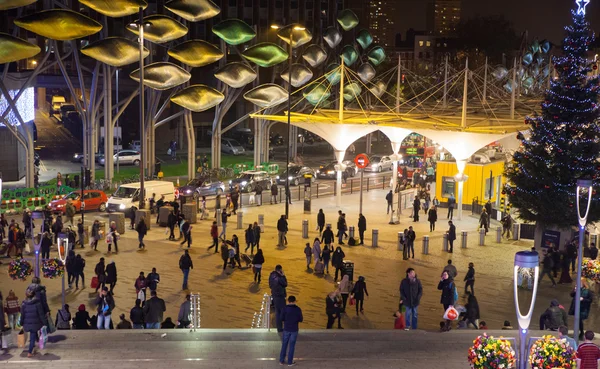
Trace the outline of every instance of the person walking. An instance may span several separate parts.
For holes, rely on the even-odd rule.
[[[213,240],[213,244],[206,249],[209,251],[214,247],[215,251],[214,253],[218,253],[218,247],[219,249],[218,242],[218,236],[219,238],[217,222],[213,221],[210,231],[210,234]]]
[[[327,225],[326,229],[324,230],[322,234],[321,241],[322,245],[324,243],[326,247],[328,247],[332,245],[334,239],[334,235],[330,225]]]
[[[489,233],[488,232],[489,226],[489,216],[486,209],[484,208],[482,211],[482,212],[479,219],[479,227],[485,229],[485,234]]]
[[[453,216],[453,211],[456,204],[456,201],[453,194],[450,194],[450,195],[447,201],[448,211],[447,218],[448,220],[452,220]]]
[[[364,245],[364,234],[367,228],[367,224],[366,219],[362,213],[359,214],[358,222],[359,240],[360,240],[359,245]]]
[[[321,255],[324,266],[324,270],[326,270],[326,273],[329,274],[329,263],[331,259],[332,248],[326,244],[322,250],[322,255]]]
[[[288,361],[287,359],[288,366],[295,366],[296,362],[293,361],[295,348],[299,330],[299,323],[303,322],[303,317],[301,308],[296,305],[296,298],[292,295],[287,298],[288,304],[282,309],[281,316],[281,321],[285,323],[281,330],[283,332],[282,343],[279,360],[280,365],[285,365],[286,352]]]
[[[390,210],[393,211],[393,193],[391,189],[390,190],[386,195],[387,209],[387,214],[391,213],[390,212]]]
[[[338,320],[338,329],[344,329],[341,325],[341,308],[339,304],[339,300],[338,297],[339,293],[336,289],[336,291],[331,292],[327,295],[326,300],[326,314],[328,318],[327,323],[326,329],[331,329],[336,319]]]
[[[142,307],[141,308],[142,300],[136,298],[135,305],[130,311],[130,319],[132,323],[133,327],[133,329],[144,329],[144,311]]]
[[[116,265],[114,261],[111,261],[106,267],[106,282],[109,286],[111,295],[114,294],[114,287],[116,286],[117,278],[117,272]]]
[[[138,235],[139,246],[137,247],[140,249],[145,249],[145,245],[143,241],[144,238],[147,233],[147,226],[145,221],[143,217],[141,217],[139,222],[136,228]]]
[[[177,328],[186,328],[190,327],[193,319],[192,314],[191,299],[191,295],[187,294],[184,302],[180,305],[180,309],[178,314],[177,323]]]
[[[478,302],[475,296],[469,292],[467,292],[467,302],[465,306],[466,312],[464,319],[467,323],[467,328],[470,323],[475,329],[479,329],[480,310],[479,307]]]
[[[254,254],[253,249],[254,251],[255,242],[255,238],[254,240],[255,235],[253,227],[253,225],[249,223],[248,227],[245,232],[245,240],[246,244],[245,253],[250,247],[251,251],[251,255],[253,255]]]
[[[342,305],[341,312],[345,314],[346,310],[347,302],[349,295],[353,288],[353,284],[350,280],[348,275],[347,274],[343,276],[341,281],[338,287],[338,290],[341,296],[342,300]]]
[[[277,223],[278,237],[278,242],[277,246],[282,247],[287,244],[286,237],[286,235],[288,231],[288,223],[286,219],[285,220],[285,215],[281,215],[281,216]]]
[[[156,224],[159,224],[160,216],[160,210],[165,204],[165,196],[163,195],[162,194],[158,201],[157,199],[155,206],[156,208],[157,217],[156,220]]]
[[[572,283],[572,279],[569,272],[569,267],[571,264],[570,255],[568,249],[562,253],[561,268],[562,268],[561,273],[560,280],[559,278],[558,284],[570,284]]]
[[[236,212],[238,208],[239,194],[239,188],[238,190],[237,186],[231,194],[231,200],[233,208],[233,214],[236,215]]]
[[[98,220],[94,220],[91,231],[92,240],[92,244],[91,246],[93,247],[94,251],[97,251],[98,240],[99,241],[101,237],[100,234],[99,222]]]
[[[201,213],[200,220],[204,220],[206,216],[207,218],[208,216],[206,202],[206,196],[202,196],[200,200],[200,211]]]
[[[405,240],[406,238],[406,244],[404,248],[403,257],[404,260],[408,260],[412,252],[412,257],[414,260],[414,243],[416,238],[416,234],[412,226],[408,226],[410,227],[406,233]]]
[[[450,306],[454,306],[455,302],[455,288],[452,276],[447,272],[449,271],[444,270],[441,277],[440,281],[438,284],[438,290],[442,291],[441,296],[440,302],[443,306],[444,312],[446,312]],[[442,328],[442,332],[451,330],[451,320],[445,320]]]
[[[278,190],[276,182],[274,182],[271,187],[270,189],[271,193],[271,199],[270,203],[273,204],[277,204],[277,200]]]
[[[310,267],[312,259],[312,249],[310,245],[311,244],[307,242],[305,245],[304,253],[306,258],[306,268],[307,270],[311,268]]]
[[[188,250],[191,247],[192,239],[191,233],[192,227],[190,223],[184,218],[180,228],[181,232],[182,233],[184,238],[182,242],[180,244],[182,247],[187,241],[187,246]]]
[[[189,254],[189,250],[185,249],[187,250],[184,250],[184,254],[180,257],[179,264],[179,268],[182,270],[183,276],[182,290],[187,290],[188,288],[188,278],[190,269],[193,269],[193,262]]]
[[[254,277],[254,282],[256,283],[260,283],[261,279],[261,274],[263,265],[265,261],[262,249],[258,249],[252,260],[253,269]]]
[[[50,249],[52,245],[52,240],[50,235],[48,232],[44,232],[42,236],[40,250],[41,248],[41,258],[44,259],[49,259],[50,257]]]
[[[222,230],[220,234],[219,233],[219,238],[223,239],[224,241],[226,238],[226,231],[227,227],[228,219],[231,215],[230,213],[227,213],[227,210],[224,210],[221,214]]]
[[[424,199],[423,206],[424,214],[427,215],[428,215],[430,207],[430,203],[431,203],[429,194],[426,194]]]
[[[19,325],[23,327],[23,332],[29,332],[30,334],[29,341],[30,339],[27,357],[31,358],[35,355],[34,351],[35,343],[38,339],[38,331],[42,330],[43,327],[48,325],[47,317],[42,306],[42,302],[36,296],[35,290],[27,288],[26,293],[26,297],[21,306],[21,316]]]
[[[471,289],[471,294],[474,295],[474,291],[475,273],[474,265],[471,261],[468,265],[468,271],[464,278],[465,283],[464,292],[466,296],[467,294],[467,290],[469,286]]]
[[[258,251],[260,247],[261,229],[257,222],[254,222],[253,228],[255,244]]]
[[[598,360],[600,360],[600,348],[595,344],[593,342],[595,335],[593,331],[589,330],[584,333],[585,341],[578,346],[577,351],[577,357],[576,361],[578,369],[596,369],[598,366]]]
[[[255,190],[255,195],[254,195],[256,206],[261,206],[262,204],[262,197],[263,187],[259,184],[257,184]]]
[[[334,282],[338,282],[338,273],[340,273],[342,278],[345,273],[343,269],[343,259],[345,258],[345,254],[342,249],[338,246],[333,253],[332,257],[331,258],[332,265],[335,269],[335,275]]]
[[[417,329],[418,319],[418,309],[423,291],[421,281],[416,276],[416,271],[412,268],[408,268],[406,271],[406,277],[401,281],[399,291],[400,289],[400,301],[399,305],[406,308],[405,318],[406,324],[405,330]],[[398,311],[401,311],[400,306]]]
[[[319,239],[318,237],[314,239],[312,249],[312,254],[315,261],[315,268],[316,270],[316,265],[321,258],[321,248]]]
[[[167,220],[167,224],[169,231],[169,236],[168,240],[170,241],[175,240],[174,230],[176,225],[177,225],[177,217],[172,209],[169,213]]]
[[[430,232],[436,231],[435,230],[435,224],[437,220],[437,210],[435,206],[433,206],[428,212],[427,214],[429,223],[430,225]]]
[[[352,290],[352,295],[356,301],[356,311],[357,317],[360,309],[360,313],[364,313],[364,309],[363,305],[365,296],[369,296],[364,276],[359,276],[358,280],[354,286]]]
[[[553,261],[550,253],[546,251],[544,254],[544,257],[542,263],[543,265],[540,277],[539,278],[539,282],[540,284],[542,280],[545,275],[548,275],[552,283],[552,287],[556,287],[556,283],[552,275],[552,271],[554,266],[554,262]]]
[[[506,238],[509,239],[511,238],[511,233],[514,221],[509,213],[501,219],[502,227],[503,229],[502,236],[503,238],[506,233]]]
[[[591,305],[594,299],[594,293],[590,290],[586,277],[581,277],[580,304],[579,331],[579,340],[583,340],[584,322],[589,316]],[[572,301],[569,310],[568,314],[573,316],[575,313],[575,305],[576,287],[574,287],[571,293]]]
[[[226,269],[228,261],[229,261],[229,249],[227,243],[223,242],[222,243],[220,247],[221,257],[223,261],[223,269],[222,267],[223,273],[224,273]]]
[[[65,223],[71,222],[71,226],[74,226],[74,222],[73,222],[76,211],[75,207],[73,204],[71,199],[68,199],[67,202],[65,209],[66,219]],[[25,226],[27,227],[28,225],[26,222]]]
[[[115,306],[115,302],[113,297],[108,288],[104,286],[99,294],[96,298],[94,303],[97,307],[97,329],[110,329],[111,319],[111,315],[113,310]]]
[[[448,221],[449,228],[447,232],[448,247],[449,247],[448,251],[449,253],[453,253],[453,243],[456,239],[456,228],[452,221]]]
[[[111,247],[112,243],[114,243],[115,249],[115,253],[118,253],[118,239],[120,235],[117,231],[116,223],[114,221],[110,223],[110,227],[108,233],[107,237],[108,249],[109,254],[111,251]]]
[[[104,288],[105,286],[106,281],[105,260],[104,258],[100,258],[99,262],[96,264],[95,269],[95,274],[97,278],[98,282],[98,284],[96,287],[95,292],[97,293],[100,287]]]
[[[163,320],[163,314],[166,310],[166,306],[164,300],[158,297],[157,296],[157,291],[153,290],[151,292],[151,297],[145,304],[143,309],[145,319],[146,329],[160,329],[160,324]]]
[[[135,229],[135,225],[136,213],[138,209],[133,205],[132,205],[128,212],[129,217],[130,221],[130,229],[133,230]]]
[[[151,291],[156,291],[159,283],[160,283],[160,276],[155,267],[153,267],[151,272],[147,276],[147,280],[146,284]]]
[[[76,291],[78,289],[79,279],[81,276],[82,284],[82,289],[85,288],[85,278],[84,273],[86,262],[85,264],[85,259],[79,254],[77,254],[73,265],[73,276],[75,283],[76,287]]]
[[[10,329],[15,330],[18,322],[18,318],[20,311],[20,307],[19,300],[13,290],[10,290],[7,297],[4,302],[4,311],[8,318],[8,325]]]
[[[319,211],[317,215],[317,227],[319,231],[319,235],[320,237],[322,233],[325,226],[325,215],[323,211],[323,209],[319,209]]]
[[[83,222],[80,218],[77,225],[77,229],[78,239],[76,244],[79,244],[82,249],[84,247],[84,243],[85,231]]]
[[[271,290],[271,294],[273,301],[274,306],[276,310],[276,326],[278,332],[283,332],[283,327],[282,323],[283,321],[283,316],[285,308],[285,299],[287,295],[286,290],[288,283],[282,267],[281,265],[277,265],[274,271],[271,272],[269,276],[269,286]]]

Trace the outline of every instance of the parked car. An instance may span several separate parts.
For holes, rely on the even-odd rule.
[[[243,147],[240,143],[233,139],[227,138],[222,138],[221,141],[221,152],[236,155],[240,155],[244,153],[245,153],[245,149]]]
[[[369,159],[369,164],[364,168],[365,172],[381,172],[385,170],[393,170],[393,162],[389,156],[372,155]]]
[[[137,182],[133,183],[121,184],[108,200],[107,207],[107,212],[119,211],[124,212],[126,217],[128,216],[129,210],[133,206],[138,206],[140,199],[140,192],[141,182]],[[175,200],[174,192],[175,190],[173,183],[170,181],[154,181],[146,181],[144,185],[144,202],[148,207],[150,195],[155,194],[157,199],[164,195],[165,198],[165,202],[170,202]]]
[[[336,179],[337,177],[335,166],[338,165],[337,161],[333,161],[325,166],[322,166],[316,173],[317,178],[322,179]],[[354,176],[355,172],[353,167],[347,166],[342,173],[342,177],[344,181],[349,177]]]
[[[218,180],[214,178],[198,177],[188,182],[186,185],[179,188],[180,194],[183,196],[193,196],[194,199],[197,199],[203,196],[209,196],[222,194],[225,190],[225,186],[223,182]]]
[[[82,163],[84,159],[84,154],[82,153],[75,153],[72,158],[71,161],[74,162]],[[101,162],[99,161],[104,158],[104,154],[99,152],[95,154],[95,162],[97,163]]]
[[[52,96],[51,103],[50,115],[57,114],[59,114],[61,106],[66,103],[66,100],[64,96]]]
[[[123,150],[118,152],[113,155],[113,162],[116,162],[118,155],[119,159],[119,164],[125,165],[129,164],[138,165],[140,164],[140,152],[133,150]],[[105,157],[103,156],[99,159],[99,164],[103,166],[105,165]]]
[[[289,168],[289,174],[288,176],[290,185],[294,185],[296,186],[300,184],[300,183],[304,183],[305,178],[304,177],[305,174],[309,174],[312,175],[312,182],[315,178],[315,172],[312,168],[304,166],[296,165],[291,165]],[[285,185],[286,182],[285,177],[285,173],[280,174],[282,175],[276,177],[277,183]]]
[[[83,196],[84,210],[88,211],[91,210],[96,210],[102,212],[106,211],[106,205],[108,201],[108,198],[104,192],[99,190],[83,190]],[[80,211],[82,202],[81,195],[81,190],[69,193],[61,199],[52,201],[50,203],[50,207],[53,212],[65,213],[67,202],[70,198],[77,212]]]
[[[141,147],[141,145],[140,140],[134,140],[129,146],[129,147],[131,150],[140,151]]]
[[[245,148],[246,149],[253,148],[254,144],[253,142],[254,140],[254,136],[251,132],[235,130],[236,131],[231,132],[231,131],[226,133],[227,137],[223,138],[230,139],[236,141],[241,144],[241,146]]]
[[[242,192],[251,192],[255,190],[257,184],[261,184],[260,185],[264,191],[269,190],[272,184],[272,180],[269,176],[267,172],[263,171],[243,171],[238,177],[234,179],[229,181],[230,189],[233,189],[237,184]]]
[[[75,105],[71,104],[67,104],[63,103],[60,107],[59,109],[61,117],[61,121],[62,120],[68,119],[69,114],[72,113],[77,113],[77,111]]]

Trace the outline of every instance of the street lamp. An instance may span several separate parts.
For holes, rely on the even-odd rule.
[[[285,197],[286,201],[285,208],[285,214],[286,220],[289,216],[289,198],[290,194],[289,185],[290,146],[291,142],[290,136],[291,118],[291,101],[292,79],[293,49],[293,39],[294,31],[303,31],[306,29],[301,26],[295,26],[290,30],[289,47],[288,78],[288,108],[287,131],[286,159],[286,167],[285,176],[286,180],[285,189]],[[271,26],[273,29],[274,25]]]
[[[535,251],[520,251],[515,254],[514,265],[514,276],[513,281],[515,306],[516,308],[519,327],[520,344],[518,369],[526,369],[527,365],[526,340],[528,330],[531,320],[534,308],[537,293],[539,278],[539,254]],[[530,279],[533,275],[533,293],[528,312],[526,315],[522,315],[520,308],[518,294],[518,289],[520,286],[523,275],[527,275]]]
[[[63,233],[59,233],[57,240],[58,246],[58,253],[59,259],[63,264],[66,270],[66,261],[67,255],[69,251],[69,245],[68,236]],[[63,271],[62,278],[62,305],[64,308],[65,302],[65,274]],[[108,136],[105,137],[108,138]]]
[[[577,182],[576,196],[577,202],[577,211],[579,227],[578,261],[576,286],[574,320],[574,338],[578,343],[579,335],[583,332],[579,332],[580,312],[581,288],[583,243],[585,232],[585,228],[590,207],[591,202],[593,181],[590,179],[579,179]],[[584,216],[581,215],[580,208],[580,194],[584,196],[587,192],[587,202]]]
[[[144,173],[145,165],[144,144],[145,140],[144,113],[144,58],[143,54],[144,42],[144,28],[153,25],[149,22],[143,22],[143,8],[139,7],[139,20],[130,24],[131,27],[139,29],[139,59],[140,81],[139,85],[140,105],[139,113],[140,141],[140,180],[139,209],[145,209]]]

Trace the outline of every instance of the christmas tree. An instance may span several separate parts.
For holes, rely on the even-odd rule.
[[[508,182],[505,191],[513,207],[517,208],[521,219],[537,223],[537,225],[566,228],[577,224],[576,195],[576,187],[577,179],[592,179],[597,189],[600,167],[600,137],[598,101],[598,79],[593,70],[593,63],[587,59],[588,46],[594,41],[594,36],[585,18],[585,7],[590,0],[577,0],[578,10],[572,12],[574,23],[566,28],[567,33],[562,46],[563,51],[562,56],[553,58],[553,62],[558,78],[552,81],[543,103],[541,116],[528,117],[526,121],[530,128],[530,137],[526,139],[520,132],[517,137],[522,141],[521,149],[514,154],[512,163],[506,171]],[[600,208],[595,189],[587,223],[600,219]]]

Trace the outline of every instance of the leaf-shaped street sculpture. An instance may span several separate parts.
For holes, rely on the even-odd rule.
[[[344,89],[343,94],[345,100],[349,102],[353,101],[353,100],[361,94],[362,90],[359,84],[355,82],[353,82],[343,87],[345,88]]]
[[[354,46],[348,45],[346,45],[342,50],[342,56],[344,60],[345,65],[348,66],[352,66],[357,60],[359,55]]]
[[[43,37],[55,40],[64,41],[72,40],[92,35],[98,32],[102,29],[102,25],[91,18],[70,10],[55,9],[35,13],[17,19],[13,22],[19,27],[37,34]]]
[[[246,64],[239,62],[234,62],[227,64],[215,73],[215,77],[223,82],[229,86],[233,88],[240,88],[245,86],[249,83],[253,82],[257,78],[257,73],[251,67]]]
[[[170,100],[174,103],[194,112],[201,112],[216,106],[224,100],[224,95],[216,89],[205,85],[200,84],[198,85],[192,85],[178,92],[172,96]]]
[[[540,50],[540,44],[538,40],[534,40],[530,48],[532,53],[535,54],[539,52]]]
[[[528,66],[533,61],[533,57],[532,53],[527,52],[524,56],[523,55],[522,61],[525,66]]]
[[[38,0],[0,0],[0,11],[16,8],[17,8],[29,5],[37,1]]]
[[[363,63],[358,69],[357,73],[362,81],[366,83],[372,80],[376,74],[376,72],[374,68],[371,64],[367,63]]]
[[[164,62],[157,62],[144,67],[144,85],[156,90],[166,90],[182,84],[188,81],[191,77],[190,73],[176,65],[172,63]],[[130,73],[131,78],[139,82],[140,78],[140,70],[137,69]]]
[[[166,8],[175,14],[191,22],[196,22],[212,18],[219,14],[221,10],[215,3],[210,0],[172,0],[165,4]]]
[[[302,54],[302,58],[313,68],[318,66],[322,63],[327,59],[327,54],[325,50],[320,45],[314,44],[307,47]]]
[[[200,67],[208,65],[221,59],[225,55],[218,47],[203,40],[189,40],[178,45],[168,50],[168,54],[175,59],[192,67]]]
[[[381,46],[377,46],[368,52],[368,58],[371,63],[376,66],[380,65],[385,59],[386,57],[384,49]]]
[[[116,18],[131,15],[138,13],[141,6],[144,10],[148,6],[147,2],[143,0],[79,0],[79,3],[94,10],[99,13],[107,16]]]
[[[274,84],[265,84],[257,87],[249,91],[244,94],[244,98],[250,102],[262,108],[266,108],[272,106],[280,104],[288,99],[288,92],[278,85]]]
[[[111,37],[97,41],[82,48],[81,51],[83,54],[108,65],[115,67],[121,67],[139,61],[139,44],[131,40],[121,37]],[[149,50],[144,47],[143,56],[145,59],[149,54]]]
[[[508,75],[508,70],[503,66],[498,66],[492,71],[492,75],[497,79],[500,80],[504,78]]]
[[[292,44],[292,48],[296,48],[310,42],[313,36],[309,30],[296,24],[291,24],[281,28],[277,33],[278,38],[279,38],[289,45],[291,40]]]
[[[550,51],[551,47],[551,45],[549,41],[545,40],[541,43],[540,47],[541,51],[546,54]]]
[[[359,20],[357,16],[352,10],[348,9],[343,9],[338,15],[337,20],[338,22],[345,31],[349,31],[355,27],[359,24]]]
[[[369,88],[369,90],[375,97],[379,98],[383,95],[387,88],[387,86],[385,82],[381,80],[378,80],[373,86]]]
[[[8,63],[24,59],[30,58],[38,54],[41,50],[38,46],[30,43],[24,40],[5,33],[0,33],[0,64]]]
[[[280,63],[288,59],[288,53],[283,49],[279,46],[273,43],[260,43],[246,49],[241,55],[248,60],[253,62],[258,65],[262,67],[271,67]]]
[[[341,79],[341,76],[340,65],[336,63],[332,63],[327,66],[325,71],[326,77],[330,84],[335,85],[339,83]]]
[[[164,43],[175,40],[187,34],[188,28],[181,23],[174,19],[164,15],[156,14],[144,17],[143,22],[147,22],[151,24],[144,28],[144,38],[154,43]],[[137,35],[140,33],[136,25],[128,24],[127,29]]]
[[[338,46],[342,40],[342,36],[340,32],[337,28],[331,26],[326,29],[324,34],[323,37],[325,41],[328,45],[332,49]]]
[[[228,19],[212,27],[212,32],[222,39],[228,44],[233,45],[239,45],[247,42],[253,39],[256,35],[256,31],[246,23],[241,20],[237,19]]]
[[[302,64],[296,63],[292,65],[292,72],[291,85],[296,88],[302,86],[308,82],[313,76],[313,72],[307,67]],[[287,69],[281,73],[281,78],[289,83],[289,72]]]
[[[366,30],[364,29],[360,31],[359,32],[357,36],[357,41],[360,45],[363,50],[365,50],[372,44],[373,40],[373,36]]]
[[[306,100],[313,105],[319,105],[329,98],[331,94],[330,92],[324,84],[312,84],[306,87],[305,91],[303,91],[303,95]]]

